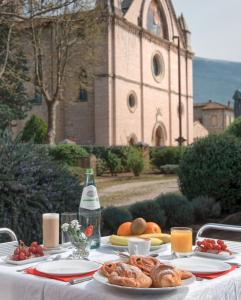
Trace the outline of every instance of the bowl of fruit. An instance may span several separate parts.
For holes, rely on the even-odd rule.
[[[26,246],[24,242],[20,240],[19,244],[11,255],[7,257],[6,262],[9,263],[17,265],[27,264],[44,260],[48,257],[44,254],[45,248],[41,245],[40,245],[35,241],[30,244],[30,246]]]
[[[209,239],[201,239],[203,240],[198,240],[196,243],[196,247],[194,253],[195,254],[199,256],[207,257],[211,258],[222,259],[226,260],[234,257],[236,253],[231,252],[228,248],[228,245],[223,240]]]
[[[124,250],[128,248],[128,242],[130,238],[136,237],[146,239],[150,239],[151,245],[151,250],[155,250],[160,249],[167,250],[167,244],[170,243],[170,235],[168,234],[162,233],[161,229],[159,225],[153,222],[148,222],[142,218],[137,218],[130,222],[125,222],[119,225],[116,234],[102,238],[102,246],[108,246],[120,250]]]

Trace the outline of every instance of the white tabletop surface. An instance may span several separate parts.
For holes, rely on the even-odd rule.
[[[143,295],[121,291],[114,288],[104,286],[94,280],[82,283],[72,286],[67,283],[26,274],[22,272],[15,272],[18,270],[30,265],[16,266],[7,264],[2,261],[0,263],[0,300],[87,300],[105,300],[136,299],[141,300],[146,299],[159,300],[157,299],[170,300],[241,300],[241,267],[232,272],[224,276],[211,280],[196,281],[188,287],[178,291],[165,294],[156,295]],[[90,259],[100,262],[104,262],[113,259],[117,259],[117,256],[113,254],[110,248],[103,247],[98,250],[91,251]],[[241,255],[232,260],[241,264]],[[171,250],[166,250],[161,256],[168,255]],[[63,257],[68,254],[62,254]]]

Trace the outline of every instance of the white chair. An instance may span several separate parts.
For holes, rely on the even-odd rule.
[[[14,250],[18,244],[18,241],[16,236],[14,232],[8,228],[0,228],[0,235],[3,234],[9,236],[11,240],[10,242],[6,242],[0,243],[0,257],[7,256],[13,253]]]

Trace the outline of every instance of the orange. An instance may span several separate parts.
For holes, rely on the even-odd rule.
[[[161,229],[159,225],[156,223],[152,222],[148,222],[146,223],[147,225],[146,229],[144,233],[144,234],[159,233],[161,233]]]
[[[123,223],[119,226],[117,231],[117,235],[122,236],[128,236],[132,235],[131,228],[131,226],[132,222],[126,222],[124,223]]]

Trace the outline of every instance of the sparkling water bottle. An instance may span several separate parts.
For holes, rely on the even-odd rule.
[[[101,238],[100,232],[101,214],[100,203],[95,183],[93,169],[86,169],[84,188],[83,190],[79,208],[79,221],[82,226],[83,230],[84,229],[89,225],[93,225],[94,229],[93,235],[92,238],[91,247],[92,249],[97,248],[100,246],[100,236]]]

